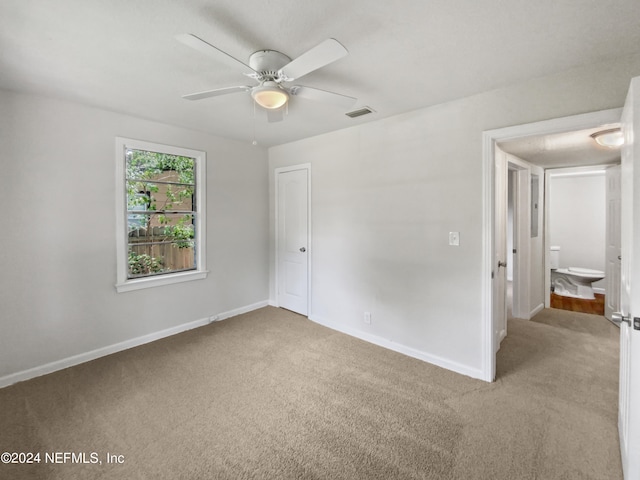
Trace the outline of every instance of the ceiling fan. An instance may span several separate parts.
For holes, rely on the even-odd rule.
[[[356,102],[357,98],[306,86],[288,84],[349,54],[346,48],[336,40],[331,38],[322,42],[293,60],[281,53],[273,50],[259,50],[250,55],[248,65],[193,34],[181,34],[176,37],[180,42],[200,52],[235,68],[241,67],[247,72],[244,74],[258,82],[255,86],[243,85],[220,88],[184,95],[185,99],[194,100],[241,92],[250,93],[256,104],[267,110],[268,122],[282,121],[284,109],[291,97],[295,96],[336,105],[347,109]]]

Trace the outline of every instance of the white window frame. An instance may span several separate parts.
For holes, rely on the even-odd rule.
[[[116,226],[115,231],[116,237],[117,279],[115,286],[118,293],[196,280],[205,279],[208,273],[206,266],[206,153],[202,151],[138,140],[121,137],[116,137],[116,153],[115,157],[116,167]],[[142,150],[196,158],[196,194],[195,247],[196,269],[147,277],[131,279],[127,278],[128,267],[127,240],[126,181],[126,149]]]

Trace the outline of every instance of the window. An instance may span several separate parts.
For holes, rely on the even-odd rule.
[[[206,156],[204,152],[122,138],[116,138],[116,170],[117,174],[116,207],[117,259],[118,263],[116,288],[119,292],[205,278],[206,274],[204,245],[205,229],[205,196],[204,185]]]

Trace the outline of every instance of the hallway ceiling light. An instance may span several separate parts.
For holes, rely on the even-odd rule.
[[[620,147],[624,142],[624,138],[620,128],[614,128],[601,131],[591,134],[591,136],[599,145],[607,147],[612,148]]]

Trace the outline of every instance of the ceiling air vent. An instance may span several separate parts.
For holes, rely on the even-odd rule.
[[[349,112],[347,112],[346,115],[352,118],[354,118],[369,114],[374,112],[374,110],[369,107],[366,106],[356,110]]]

